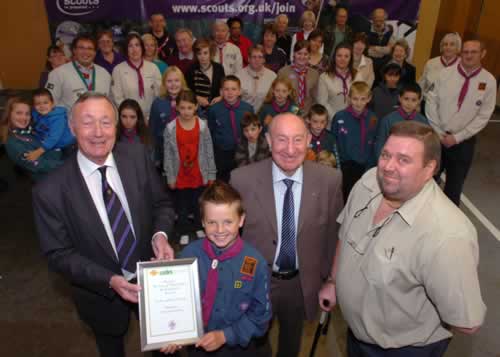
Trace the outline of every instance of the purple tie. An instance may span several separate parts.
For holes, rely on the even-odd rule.
[[[136,264],[139,259],[136,248],[137,242],[131,229],[131,226],[124,211],[124,209],[118,197],[109,184],[106,178],[106,165],[98,168],[101,174],[102,182],[102,189],[105,206],[111,227],[114,239],[119,261],[121,268],[134,274],[136,270]]]

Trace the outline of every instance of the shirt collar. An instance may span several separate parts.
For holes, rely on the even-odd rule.
[[[112,167],[116,169],[116,164],[112,153],[109,153],[103,165],[99,165],[90,160],[86,157],[78,149],[77,156],[77,161],[83,176],[86,178],[93,174],[99,167],[103,166]]]
[[[396,213],[410,226],[412,226],[418,216],[428,201],[429,197],[435,189],[437,185],[433,179],[430,179],[424,186],[418,194],[409,200],[403,203],[404,204],[393,212]],[[381,193],[376,176],[377,168],[375,167],[367,172],[362,178],[361,181],[364,186],[370,193],[370,200]],[[380,201],[374,200],[374,203]]]
[[[183,59],[193,60],[194,56],[193,58],[193,52],[191,52],[191,53],[187,55],[183,55],[183,54],[179,52],[178,56],[179,60],[185,60]]]
[[[276,165],[274,161],[273,160],[272,167],[273,184],[284,180],[285,179],[290,179],[295,182],[301,184],[303,183],[303,165],[300,166],[295,172],[292,176],[288,176]]]

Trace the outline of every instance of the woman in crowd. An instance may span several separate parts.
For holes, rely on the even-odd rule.
[[[310,67],[317,70],[320,74],[326,71],[328,67],[329,61],[328,56],[323,54],[321,50],[323,48],[324,38],[324,34],[318,29],[314,29],[311,33],[308,40],[310,44],[310,48],[311,50],[309,62]]]
[[[144,53],[144,59],[154,63],[158,68],[162,75],[167,68],[169,66],[163,61],[158,58],[158,44],[156,39],[153,35],[148,33],[143,35],[142,38],[144,45],[145,52]]]
[[[39,81],[39,88],[45,87],[48,78],[49,72],[63,64],[67,63],[68,61],[67,57],[64,55],[64,51],[59,47],[55,45],[50,45],[47,50],[47,55],[46,66],[45,70],[41,73]]]
[[[316,24],[316,18],[315,13],[309,10],[305,10],[300,19],[301,30],[293,35],[291,44],[292,52],[290,60],[293,62],[294,58],[293,50],[297,42],[309,39],[309,36],[314,29]],[[321,48],[321,52],[323,52],[323,48]]]
[[[427,96],[432,87],[433,83],[437,80],[442,69],[454,65],[458,62],[461,49],[461,36],[457,33],[447,33],[442,39],[440,43],[440,51],[441,55],[428,60],[424,66],[423,73],[419,81],[419,85],[421,86],[424,100],[422,102],[422,108],[424,108],[424,103]]]
[[[278,77],[283,78],[287,78],[290,80],[297,95],[297,104],[303,113],[308,113],[311,106],[315,100],[317,91],[317,87],[319,76],[319,72],[316,70],[309,67],[309,63],[310,51],[309,42],[304,40],[296,43],[293,49],[293,63],[281,69],[278,73]]]
[[[408,83],[414,83],[416,80],[416,69],[414,65],[410,64],[407,60],[410,54],[410,48],[408,42],[403,38],[399,38],[395,43],[391,51],[391,59],[386,63],[390,62],[398,64],[401,68],[401,74],[400,81],[401,85]],[[376,74],[380,76],[380,73]]]
[[[114,50],[113,33],[109,30],[105,30],[97,33],[97,42],[98,50],[95,59],[95,63],[101,66],[107,70],[111,74],[112,74],[114,67],[125,60],[125,57],[121,53]]]
[[[365,55],[367,49],[368,43],[367,35],[364,33],[357,33],[353,39],[353,68],[357,71],[355,81],[362,81],[368,84],[370,88],[372,87],[375,79],[375,75],[372,60]]]
[[[196,40],[193,46],[195,57],[195,62],[190,68],[186,74],[186,81],[189,88],[194,92],[199,108],[200,116],[204,118],[209,105],[214,104],[221,100],[220,94],[221,82],[225,75],[224,67],[211,59],[215,56],[216,49],[214,43],[207,39],[202,38]]]
[[[262,42],[264,50],[265,62],[265,66],[276,73],[287,64],[287,57],[286,52],[282,49],[276,46],[277,40],[277,26],[273,23],[269,23],[264,26],[263,36],[263,40]]]
[[[345,42],[340,44],[335,48],[331,62],[328,71],[322,74],[319,79],[318,86],[318,90],[317,103],[321,104],[327,108],[329,116],[329,128],[332,117],[339,111],[345,109],[348,105],[348,95],[351,84],[355,76],[353,68],[352,46]]]
[[[125,46],[127,53],[127,60],[121,63],[114,68],[112,76],[113,80],[111,90],[112,95],[117,106],[119,106],[124,99],[135,99],[140,105],[145,117],[147,124],[149,119],[149,114],[153,100],[159,95],[161,83],[161,74],[156,65],[151,62],[143,59],[144,45],[140,36],[136,33],[132,33],[127,36]]]

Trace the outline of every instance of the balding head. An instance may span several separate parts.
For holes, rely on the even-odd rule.
[[[303,119],[291,113],[284,113],[274,117],[269,126],[266,138],[270,147],[273,160],[278,167],[288,176],[293,175],[296,171],[304,162],[311,136]]]

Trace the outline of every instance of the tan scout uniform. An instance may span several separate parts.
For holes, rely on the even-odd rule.
[[[397,348],[407,346],[424,346],[451,337],[451,332],[442,326],[443,322],[450,325],[469,328],[481,325],[485,316],[486,308],[481,297],[477,273],[479,255],[476,230],[466,216],[449,201],[434,181],[430,180],[419,193],[380,223],[373,224],[373,218],[382,198],[376,179],[376,167],[366,173],[353,189],[346,206],[337,220],[342,224],[339,235],[341,241],[336,286],[337,298],[345,318],[356,338],[366,343],[376,344],[383,348]]]

